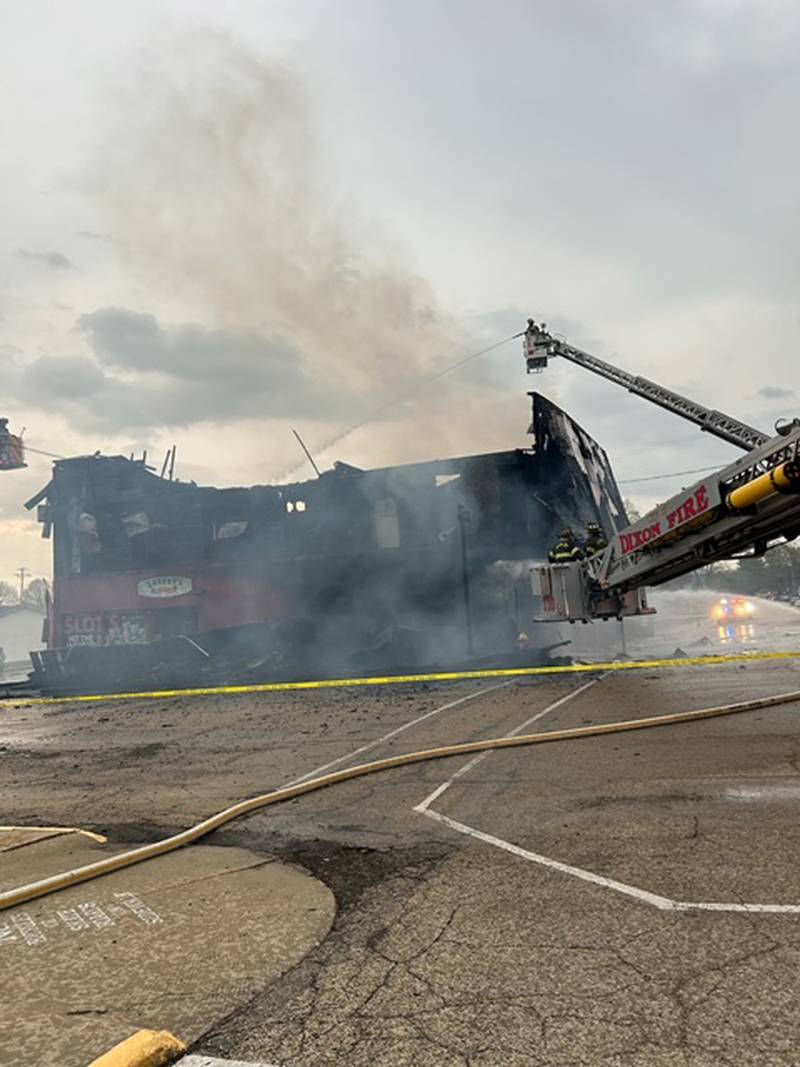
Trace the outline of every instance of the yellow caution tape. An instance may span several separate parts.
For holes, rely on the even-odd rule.
[[[588,663],[554,666],[476,669],[472,670],[385,676],[215,686],[55,697],[10,698],[0,702],[0,707],[14,707],[122,700],[164,699],[181,697],[265,693],[348,687],[365,687],[416,683],[507,678],[550,675],[712,665],[744,661],[749,662],[800,658],[800,650],[784,652],[747,653],[600,663]]]

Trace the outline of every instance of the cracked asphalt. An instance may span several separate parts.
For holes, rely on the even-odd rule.
[[[607,1064],[616,1067],[793,1067],[800,1064],[800,1013],[796,1010],[800,956],[800,705],[788,704],[729,718],[491,754],[454,779],[429,805],[448,825],[415,809],[469,762],[464,758],[417,765],[315,793],[232,825],[208,838],[209,846],[271,854],[305,869],[332,889],[338,909],[328,936],[281,977],[252,983],[237,1007],[209,1020],[195,1052],[294,1067],[401,1065],[464,1067]],[[547,730],[696,708],[800,689],[800,660],[645,671],[604,677],[548,713],[548,707],[585,685],[587,678],[530,679],[494,687],[479,683],[261,696],[3,710],[0,724],[4,823],[72,824],[101,831],[114,843],[152,840],[245,796],[263,792],[371,743],[408,723],[410,728],[354,758],[359,761],[460,740],[503,735],[545,711],[532,730]],[[745,904],[799,906],[783,913],[735,910]],[[781,615],[770,633],[777,642],[788,624]],[[214,968],[214,946],[195,965]],[[696,639],[697,627],[684,618],[682,632]]]

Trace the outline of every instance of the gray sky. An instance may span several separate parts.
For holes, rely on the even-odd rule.
[[[342,428],[445,364],[522,328],[528,314],[544,319],[575,343],[765,428],[797,412],[800,254],[795,119],[800,103],[800,9],[790,2],[556,3],[474,0],[343,0],[310,2],[143,0],[136,5],[0,0],[0,171],[5,209],[0,218],[0,358],[4,373],[3,409],[34,447],[60,454],[147,449],[157,460],[176,441],[180,476],[214,484],[245,484],[279,478],[297,464],[296,425],[324,463],[337,458],[370,465],[525,445],[528,389],[536,386],[562,405],[608,449],[620,479],[724,462],[736,451],[576,369],[556,364],[542,378],[526,378],[517,341],[472,364],[328,449]],[[50,552],[21,503],[48,479],[48,460],[31,454],[29,471],[0,475],[1,578],[23,564],[46,575]],[[646,506],[680,488],[681,479],[632,485],[626,491]]]

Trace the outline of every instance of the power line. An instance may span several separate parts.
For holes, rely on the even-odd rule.
[[[524,330],[491,344],[456,361],[441,370],[421,379],[410,389],[404,393],[393,397],[375,408],[360,419],[317,448],[316,452],[324,452],[357,430],[366,425],[397,404],[405,402],[425,387],[439,380],[468,363],[524,335]],[[637,478],[622,479],[618,480],[618,485],[638,484],[716,470],[717,466],[704,467]],[[63,456],[29,446],[25,444],[25,451],[55,459],[63,459]],[[295,467],[288,474],[294,473],[300,467]]]
[[[26,452],[29,452],[55,459],[63,459],[63,456],[49,452],[34,448],[23,442],[23,446]]]
[[[637,478],[621,479],[617,481],[619,485],[647,482],[667,479],[691,474],[702,473],[718,469],[719,465],[687,470]]]
[[[468,363],[524,335],[522,331],[491,344],[458,360],[439,371],[421,379],[410,389],[404,393],[393,397],[375,408],[360,419],[324,443],[313,449],[317,453],[324,452],[363,426],[373,421],[390,408],[411,398],[423,388],[442,378]],[[299,465],[288,472],[286,477],[290,476],[300,469]]]
[[[393,397],[368,413],[359,420],[342,431],[327,442],[316,449],[317,452],[324,451],[336,444],[395,405],[411,398],[421,389],[444,377],[464,365],[498,348],[512,340],[520,338],[524,335],[524,331],[510,336],[459,359],[441,370],[420,380],[406,393]],[[28,452],[56,459],[63,459],[63,456],[32,447],[25,443],[24,448]],[[300,467],[294,467],[287,476],[292,474]]]
[[[409,390],[405,393],[394,397],[377,407],[358,421],[343,431],[323,448],[328,448],[364,425],[372,421],[381,414],[396,404],[401,403],[409,399],[426,386],[440,379],[469,362],[515,339],[523,336],[523,331],[495,343],[460,359],[442,370],[420,380]]]

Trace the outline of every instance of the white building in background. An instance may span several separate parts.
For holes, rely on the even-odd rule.
[[[43,638],[44,614],[27,605],[13,605],[9,606],[0,606],[0,647],[4,650],[6,665],[21,661],[29,662],[28,652],[45,648]]]

